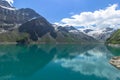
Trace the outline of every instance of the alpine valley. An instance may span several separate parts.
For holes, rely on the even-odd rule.
[[[87,35],[83,33],[71,26],[67,26],[63,27],[62,26],[54,25],[50,23],[43,17],[33,10],[29,8],[16,9],[16,8],[10,5],[7,1],[1,0],[0,1],[0,34],[0,42],[9,42],[26,43],[59,43],[84,43],[97,42],[97,40],[92,37]]]
[[[119,3],[120,0],[0,0],[0,80],[120,80],[120,21],[120,7],[116,7],[120,4],[115,4],[115,2]],[[109,2],[109,6],[105,8],[105,5],[108,5]],[[112,3],[110,6],[110,2]]]

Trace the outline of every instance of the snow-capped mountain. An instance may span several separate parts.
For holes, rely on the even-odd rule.
[[[11,1],[13,0],[0,0],[0,33],[7,32],[5,31],[12,30],[20,25],[25,22],[27,22],[27,21],[32,19],[36,17],[40,17],[40,15],[33,10],[29,8],[15,9],[17,8],[13,7],[11,3],[13,3]]]
[[[102,42],[106,41],[106,39],[110,37],[110,36],[116,29],[108,27],[106,28],[98,28],[94,29],[96,28],[92,29],[89,28],[85,29],[87,28],[79,29],[79,30],[88,35],[96,39],[97,40],[101,41]]]
[[[0,7],[7,8],[5,9],[13,8],[14,9],[13,5],[12,7],[12,2],[10,1],[4,0],[0,0]]]
[[[14,0],[4,0],[2,1],[6,1],[12,6],[13,6]]]
[[[0,32],[3,37],[4,38],[0,37],[0,42],[2,42],[7,41],[3,39],[7,39],[9,43],[9,41],[16,42],[20,44],[23,43],[29,43],[29,38],[32,41],[40,42],[51,43],[49,42],[62,43],[83,43],[98,42],[95,39],[87,35],[82,32],[81,32],[75,28],[71,26],[57,26],[53,25],[53,27],[47,20],[32,9],[28,8],[25,8],[17,9],[12,6],[11,5],[8,1],[9,0],[0,0]],[[11,36],[14,36],[15,38],[14,40]],[[21,33],[27,33],[22,35],[21,34]],[[25,38],[24,39],[22,38],[21,40],[21,36]],[[18,37],[20,37],[20,40],[17,39],[19,39]],[[5,37],[9,37],[9,39],[7,38]],[[30,36],[30,37],[28,36],[29,34]],[[2,35],[4,34],[5,36]],[[8,34],[10,35],[7,35]],[[17,36],[16,35],[17,33]],[[27,37],[24,37],[25,36]]]
[[[72,26],[64,26],[65,29],[69,31],[68,32],[77,34],[81,32],[74,27]]]
[[[73,39],[80,40],[84,42],[84,41],[87,42],[94,42],[92,41],[97,42],[97,40],[90,36],[85,34],[74,27],[72,26],[67,25],[65,26],[61,26],[53,24],[53,26],[55,30],[56,31],[62,33],[62,35],[68,36],[72,36]],[[68,34],[70,35],[67,35]]]
[[[88,36],[92,37],[97,40],[101,42],[105,42],[107,38],[108,39],[110,37],[113,32],[117,30],[116,28],[107,27],[101,28],[96,28],[98,27],[94,28],[96,27],[92,28],[80,27],[75,27],[67,25],[68,26],[61,26],[65,28],[63,29],[71,33],[77,34],[81,34],[81,37],[84,33],[85,34]],[[56,25],[52,25],[54,26],[57,31],[59,26]]]
[[[68,26],[61,26],[54,24],[53,25],[53,26],[57,32],[60,28],[61,27],[63,27],[65,31],[66,30],[67,32],[74,33],[79,33],[80,31],[74,27],[72,26],[66,25]]]

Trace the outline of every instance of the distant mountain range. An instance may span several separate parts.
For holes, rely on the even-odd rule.
[[[55,43],[69,43],[67,42],[72,43],[88,43],[88,41],[91,42],[96,41],[95,39],[91,37],[86,35],[83,33],[78,31],[78,30],[71,26],[70,27],[68,26],[63,27],[61,26],[56,26],[56,27],[48,22],[45,18],[41,17],[40,17],[36,19],[34,19],[23,24],[19,27],[19,32],[26,33],[30,34],[29,35],[29,38],[30,40],[40,42],[38,43],[42,42],[45,43],[43,42],[48,43],[46,42]],[[76,32],[73,32],[74,31]]]
[[[85,29],[87,28],[79,29],[79,30],[85,34],[90,36],[94,38],[100,42],[105,42],[107,38],[108,39],[111,35],[112,33],[116,31],[116,29],[108,27],[104,28],[97,28],[91,29],[89,28]]]
[[[72,26],[65,26],[53,25],[50,23],[43,17],[37,13],[33,10],[29,8],[16,9],[16,8],[10,5],[7,1],[1,0],[0,1],[0,42],[10,42],[27,43],[33,42],[42,43],[90,43],[97,42],[97,40],[90,36],[89,36],[78,30]]]
[[[17,9],[9,4],[8,2],[4,0],[0,0],[0,42],[5,42],[30,43],[93,43],[102,42],[104,43],[107,39],[107,43],[119,43],[119,29],[116,33],[116,29],[108,27],[106,28],[83,28],[85,27],[76,28],[73,26],[68,26],[70,25],[64,26],[62,26],[49,23],[45,18],[36,12],[32,9],[28,8]]]

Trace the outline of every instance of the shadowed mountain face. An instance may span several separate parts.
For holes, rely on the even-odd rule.
[[[34,19],[33,20],[26,22],[28,23],[25,23],[19,27],[19,31],[21,32],[25,32],[29,34],[30,35],[30,39],[34,40],[32,41],[37,41],[38,39],[39,38],[40,38],[46,34],[49,33],[51,37],[52,36],[54,38],[58,37],[57,36],[57,34],[56,34],[54,29],[52,25],[44,18],[42,17],[38,17],[40,18]]]

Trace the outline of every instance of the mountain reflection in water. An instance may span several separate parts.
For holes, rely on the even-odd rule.
[[[4,79],[11,80],[41,80],[39,79],[46,80],[50,80],[48,79],[55,80],[63,80],[63,78],[64,76],[66,80],[74,80],[75,78],[85,80],[109,80],[120,80],[120,71],[115,68],[111,65],[109,63],[109,59],[114,56],[112,52],[105,47],[107,46],[101,45],[78,45],[74,44],[68,45],[69,44],[63,45],[64,44],[58,45],[42,44],[40,45],[28,45],[24,46],[16,45],[0,45],[0,80],[6,80]]]

